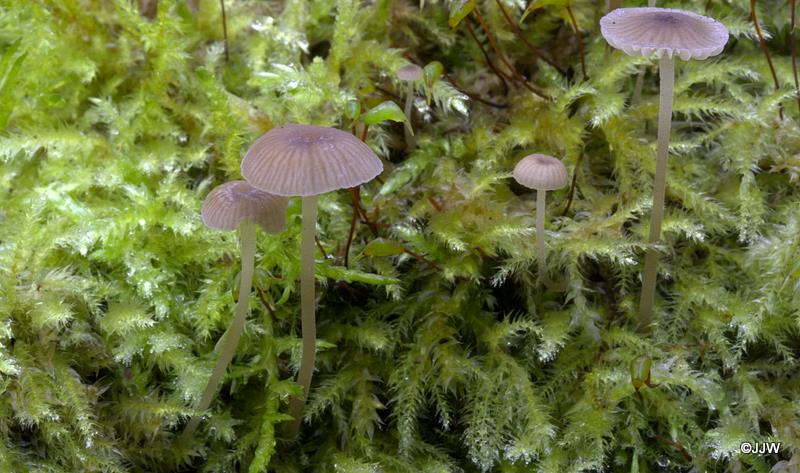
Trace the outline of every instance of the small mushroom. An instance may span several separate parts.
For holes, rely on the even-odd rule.
[[[407,151],[415,148],[415,140],[411,122],[411,116],[414,97],[414,84],[423,78],[423,69],[419,66],[415,64],[409,64],[400,68],[397,72],[397,77],[400,81],[407,82],[406,101],[404,111],[406,118],[404,127],[406,147]]]
[[[714,19],[684,10],[648,7],[636,8],[619,8],[605,15],[600,21],[602,35],[610,45],[630,55],[650,56],[655,54],[659,59],[660,94],[656,169],[649,236],[649,244],[659,241],[664,207],[668,153],[674,82],[674,57],[677,56],[684,60],[695,59],[704,59],[721,53],[728,39],[729,33],[725,26]],[[652,315],[657,273],[658,253],[652,249],[646,252],[640,308],[640,328],[647,328]]]
[[[234,318],[221,340],[219,357],[199,403],[198,410],[203,411],[208,408],[227,368],[233,357],[245,323],[249,302],[253,275],[256,244],[256,227],[261,226],[266,233],[281,233],[286,227],[286,211],[288,198],[270,194],[254,187],[244,181],[237,180],[225,183],[212,190],[205,199],[201,211],[202,219],[205,225],[211,228],[223,230],[239,230],[242,256],[239,296],[236,306]],[[193,417],[184,430],[182,438],[187,439],[191,437],[199,424],[201,417]]]
[[[546,206],[545,201],[546,192],[565,187],[568,182],[568,174],[563,162],[551,156],[540,154],[530,154],[519,161],[513,171],[513,177],[519,184],[537,191],[536,212],[536,236],[538,272],[547,286],[554,286],[546,271],[546,253],[544,241],[545,235],[544,227]]]
[[[303,388],[303,399],[291,398],[290,413],[295,419],[288,429],[289,436],[295,437],[299,429],[302,410],[309,392],[313,372],[316,344],[314,268],[315,238],[318,195],[344,188],[352,188],[369,181],[382,172],[383,164],[371,148],[351,134],[332,128],[308,125],[286,125],[272,129],[258,138],[247,152],[241,164],[241,174],[252,185],[272,194],[302,197],[301,254],[301,297],[302,351],[298,382]]]

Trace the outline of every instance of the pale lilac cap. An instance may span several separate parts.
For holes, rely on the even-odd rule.
[[[369,146],[351,134],[337,129],[310,125],[283,125],[269,131],[256,140],[246,154],[241,165],[241,174],[251,185],[273,194],[285,196],[308,196],[321,194],[338,189],[355,187],[371,180],[382,172],[383,164]]]
[[[567,185],[568,181],[568,173],[563,163],[559,160],[551,156],[540,154],[532,154],[525,157],[517,163],[513,171],[513,177],[519,184],[532,189],[548,191],[559,189]]]
[[[225,183],[213,189],[208,195],[204,201],[201,212],[202,219],[205,225],[211,228],[226,230],[235,230],[243,220],[249,220],[261,226],[266,233],[281,233],[286,227],[286,213],[288,198],[270,194],[254,187],[244,181],[237,180]]]
[[[631,55],[649,56],[653,54],[661,58],[665,53],[668,57],[679,56],[682,60],[703,59],[720,54],[728,40],[729,32],[723,24],[714,19],[685,10],[649,7],[639,8],[617,8],[600,19],[601,34],[610,45]]]
[[[423,73],[423,69],[419,66],[415,64],[409,64],[400,68],[397,72],[397,78],[402,81],[417,81],[422,79]]]

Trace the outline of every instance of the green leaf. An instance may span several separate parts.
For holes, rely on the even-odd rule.
[[[13,89],[14,82],[21,68],[24,59],[27,53],[23,53],[16,55],[20,45],[21,39],[17,39],[5,52],[0,60],[0,130],[5,129],[10,115],[14,107],[14,103],[10,99]]]
[[[631,361],[630,368],[631,381],[635,389],[638,390],[650,377],[650,372],[652,361],[649,357],[643,356],[639,356]]]
[[[398,243],[391,241],[385,240],[382,238],[376,238],[363,248],[363,253],[368,256],[375,257],[391,256],[400,254],[404,252],[404,247]]]
[[[476,0],[457,0],[452,3],[448,20],[448,24],[451,28],[455,27],[468,15],[473,11],[476,6]]]
[[[568,5],[568,0],[535,0],[530,3],[528,7],[525,11],[520,19],[521,24],[529,14],[538,9],[547,6],[556,5],[560,6],[564,6]]]
[[[340,281],[351,282],[359,282],[372,285],[383,285],[400,284],[399,278],[390,277],[349,269],[342,266],[331,266],[323,264],[317,264],[317,273],[321,276]]]
[[[427,104],[430,104],[433,87],[440,79],[444,71],[444,67],[441,62],[434,60],[427,64],[423,69],[424,90],[425,90]]]
[[[366,125],[373,125],[388,120],[396,122],[405,122],[406,118],[404,113],[398,105],[391,101],[385,101],[373,108],[363,115],[363,120]]]

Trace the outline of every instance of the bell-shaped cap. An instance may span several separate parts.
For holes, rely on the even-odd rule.
[[[423,69],[419,66],[415,64],[409,64],[402,67],[398,70],[396,75],[399,80],[404,81],[418,81],[422,79],[423,75]]]
[[[547,191],[559,189],[567,185],[568,181],[568,173],[563,163],[559,160],[551,156],[540,154],[532,154],[525,157],[517,163],[513,171],[513,177],[519,184],[532,189]]]
[[[630,55],[648,56],[655,54],[660,57],[665,54],[669,57],[678,56],[683,60],[696,59],[704,59],[721,53],[728,39],[729,34],[726,27],[714,19],[684,10],[649,7],[639,8],[617,8],[600,19],[601,33],[610,45]]]
[[[238,180],[225,183],[213,189],[208,195],[203,203],[201,213],[202,219],[205,225],[211,228],[226,230],[235,230],[243,220],[249,220],[261,226],[266,233],[281,233],[286,227],[286,213],[288,198],[281,196],[273,195],[252,186],[245,181]]]
[[[241,164],[241,175],[252,185],[273,194],[285,196],[308,196],[321,194],[338,189],[354,187],[369,181],[382,172],[383,164],[370,147],[351,134],[337,129],[310,125],[285,125],[273,129],[258,138],[247,152]]]

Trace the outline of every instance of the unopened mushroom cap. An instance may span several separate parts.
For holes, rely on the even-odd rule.
[[[397,78],[402,81],[417,81],[422,79],[423,73],[423,69],[419,66],[415,64],[409,64],[400,68],[397,72]]]
[[[568,181],[568,176],[567,171],[563,163],[559,160],[551,156],[540,154],[531,154],[519,161],[515,167],[513,173],[513,177],[519,184],[532,189],[548,191],[558,189],[567,185]]]
[[[243,220],[249,220],[260,225],[267,233],[279,233],[286,228],[286,210],[288,201],[286,197],[274,195],[256,188],[244,181],[238,180],[224,183],[211,191],[204,201],[201,212],[202,220],[207,227],[225,230],[235,230]]]
[[[370,147],[351,134],[337,129],[310,125],[285,125],[270,130],[255,141],[244,157],[241,166],[241,174],[252,185],[273,194],[287,196],[307,196],[316,195],[343,188],[351,188],[371,180],[383,171],[383,164]]]
[[[721,53],[728,39],[729,34],[726,27],[714,19],[684,10],[649,7],[639,8],[617,8],[600,19],[601,34],[610,45],[630,55],[641,55],[646,57],[655,54],[659,57],[665,54],[671,58],[677,55],[683,60],[696,59],[704,59]]]

